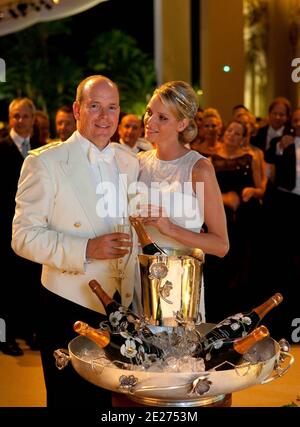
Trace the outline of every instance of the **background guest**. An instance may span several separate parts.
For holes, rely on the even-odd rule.
[[[265,153],[268,148],[270,147],[270,143],[273,138],[281,136],[286,133],[289,133],[290,127],[289,122],[291,111],[291,105],[289,100],[283,97],[278,97],[273,100],[269,106],[268,111],[268,124],[260,128],[252,142],[256,146],[260,148]]]
[[[153,148],[152,144],[143,138],[141,138],[143,129],[142,122],[136,115],[132,114],[128,114],[123,116],[120,123],[118,127],[119,136],[120,136],[119,142],[121,144],[132,152],[136,154],[141,151],[146,151]]]
[[[202,141],[196,144],[193,141],[191,148],[197,151],[206,157],[208,157],[212,154],[216,153],[222,143],[220,138],[222,133],[222,121],[221,117],[219,113],[215,108],[209,108],[204,110],[203,114],[202,137]]]
[[[284,302],[278,307],[279,313],[271,319],[276,327],[276,337],[291,339],[292,327],[292,321],[300,316],[299,302],[300,298],[300,290],[299,286],[300,280],[300,230],[299,226],[300,210],[300,109],[298,108],[292,114],[291,123],[293,131],[292,135],[286,135],[273,139],[266,153],[266,159],[271,171],[270,178],[274,186],[274,190],[272,202],[272,210],[273,218],[269,218],[273,227],[269,235],[268,257],[269,263],[267,287],[271,291],[278,290],[284,295]]]
[[[7,331],[7,343],[0,343],[0,350],[7,354],[15,356],[23,355],[23,351],[16,342],[16,338],[25,338],[33,349],[37,348],[36,332],[37,326],[37,316],[39,305],[38,299],[39,287],[40,266],[31,261],[18,257],[11,248],[12,224],[15,208],[15,199],[18,181],[23,161],[31,147],[31,137],[35,114],[35,106],[30,98],[16,98],[9,104],[9,123],[10,131],[8,136],[0,141],[0,156],[2,160],[2,165],[0,169],[0,192],[1,196],[0,225],[1,269],[9,279],[4,279],[4,273],[2,276],[0,306],[0,317],[5,320]]]
[[[198,107],[195,117],[195,121],[197,126],[198,131],[196,136],[189,144],[191,149],[197,149],[194,147],[197,147],[203,140],[203,109],[200,107]]]
[[[259,289],[255,287],[258,272],[255,267],[255,254],[259,237],[256,228],[260,220],[260,212],[261,206],[259,201],[263,195],[264,188],[260,172],[260,165],[251,152],[245,152],[242,147],[244,140],[247,136],[247,127],[236,121],[231,121],[227,127],[224,134],[223,142],[216,154],[212,154],[210,158],[215,169],[218,182],[220,186],[226,213],[230,247],[229,251],[222,260],[212,256],[207,256],[204,268],[204,278],[207,290],[206,294],[207,314],[208,321],[216,322],[229,315],[241,310],[240,301],[244,300],[248,307],[259,301]]]
[[[31,139],[32,143],[31,144],[32,148],[36,148],[49,143],[50,141],[49,137],[50,135],[50,130],[49,115],[42,111],[37,110],[39,111],[36,111],[34,120],[33,131]]]
[[[243,104],[236,104],[232,109],[232,119],[235,120],[237,119],[239,114],[247,113],[249,111],[247,107]]]
[[[65,106],[61,106],[57,111],[55,117],[55,124],[56,134],[59,140],[63,142],[67,140],[73,133],[76,129],[76,123],[75,118],[73,112],[72,106],[66,105]]]

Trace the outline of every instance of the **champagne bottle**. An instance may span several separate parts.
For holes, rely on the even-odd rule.
[[[141,340],[137,337],[127,337],[117,333],[111,333],[107,330],[99,330],[92,327],[86,323],[81,321],[76,321],[73,326],[75,332],[79,334],[87,337],[96,343],[101,348],[103,348],[107,358],[117,365],[121,362],[127,364],[134,364],[139,365],[147,363],[150,361],[155,361],[157,358],[162,356],[162,351],[155,346],[147,343]]]
[[[234,340],[232,339],[243,337],[247,335],[255,329],[268,312],[282,302],[283,298],[280,293],[276,293],[264,303],[249,312],[243,312],[228,317],[218,324],[201,339],[201,344],[204,349],[210,348],[212,343],[219,340],[225,339]]]
[[[260,326],[245,337],[232,340],[227,340],[221,339],[213,342],[210,347],[205,349],[200,346],[196,350],[194,357],[200,357],[204,359],[206,371],[214,368],[217,370],[225,370],[230,369],[238,364],[242,359],[244,354],[248,352],[255,343],[269,336],[269,330],[264,326]]]
[[[111,340],[109,331],[105,330],[98,330],[92,327],[86,323],[81,321],[76,321],[73,326],[75,332],[79,334],[87,337],[96,343],[100,348],[104,349],[106,355],[112,362],[119,361],[125,363],[130,363],[130,357],[124,357],[121,350],[123,343],[119,336],[112,343]],[[134,354],[132,350],[132,357]]]
[[[110,334],[108,331],[104,330],[98,330],[90,326],[86,323],[81,321],[76,321],[73,326],[74,331],[81,335],[86,336],[93,341],[101,348],[105,348],[110,342]]]
[[[151,238],[145,229],[142,223],[139,219],[135,217],[129,216],[129,219],[131,224],[134,228],[137,234],[139,241],[141,245],[143,254],[150,255],[161,255],[159,254],[167,255],[163,249],[158,246],[155,242],[153,242]]]
[[[97,296],[103,305],[106,313],[108,317],[108,326],[110,330],[117,333],[121,332],[125,332],[133,336],[140,336],[143,340],[154,335],[151,330],[147,327],[145,323],[139,316],[129,309],[127,307],[123,306],[109,296],[104,290],[98,281],[92,279],[89,283],[90,288]]]

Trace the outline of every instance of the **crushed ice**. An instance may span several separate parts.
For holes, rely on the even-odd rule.
[[[192,355],[201,337],[200,333],[194,328],[180,326],[176,328],[168,328],[160,332],[156,332],[152,337],[147,337],[147,341],[163,350],[164,354],[164,359],[159,359],[156,357],[148,358],[140,365],[115,361],[111,361],[107,359],[103,350],[99,348],[94,350],[86,349],[82,349],[77,356],[84,361],[92,364],[92,366],[99,365],[106,366],[112,368],[118,368],[130,370],[141,371],[146,370],[150,372],[202,372],[206,370],[203,358],[194,358]]]

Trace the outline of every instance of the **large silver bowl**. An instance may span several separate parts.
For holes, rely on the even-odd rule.
[[[258,361],[246,362],[239,366],[228,370],[220,371],[194,372],[155,372],[121,369],[111,364],[107,365],[103,350],[86,337],[78,336],[69,343],[68,350],[59,349],[55,351],[56,363],[59,369],[63,368],[70,360],[77,373],[85,379],[97,386],[119,393],[123,393],[129,398],[142,404],[154,406],[203,406],[223,399],[227,394],[259,384],[267,383],[283,375],[293,363],[294,359],[284,346],[269,337],[256,344],[255,348]],[[92,361],[87,361],[88,354],[92,355]]]

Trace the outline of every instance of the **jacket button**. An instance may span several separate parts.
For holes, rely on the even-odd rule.
[[[130,293],[126,293],[125,296],[126,298],[130,298],[131,296],[131,294]]]
[[[74,225],[75,228],[79,228],[81,225],[81,223],[79,222],[75,222]]]

